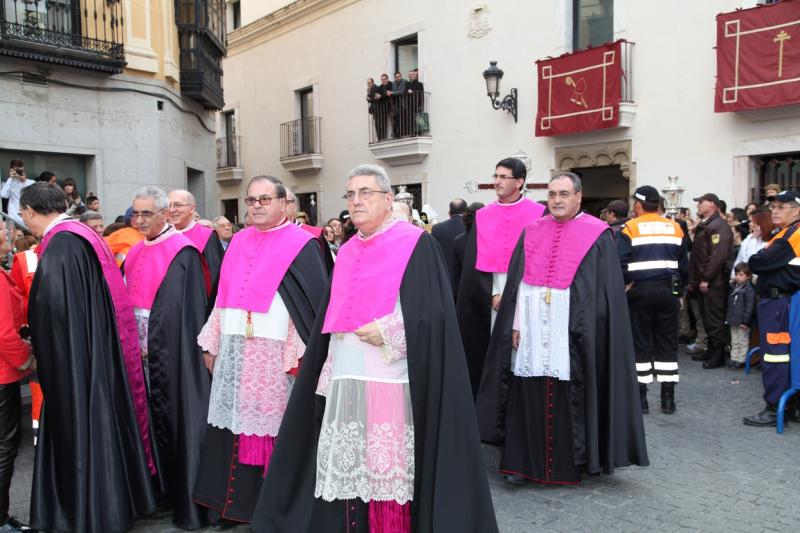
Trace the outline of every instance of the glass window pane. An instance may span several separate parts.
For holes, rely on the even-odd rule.
[[[574,0],[573,7],[573,48],[577,50],[590,46],[594,46],[613,41],[613,0]]]

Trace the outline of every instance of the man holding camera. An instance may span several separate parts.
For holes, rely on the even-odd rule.
[[[9,176],[0,190],[0,197],[8,200],[7,213],[10,219],[17,224],[22,224],[18,214],[20,195],[23,189],[33,184],[35,182],[27,178],[22,160],[12,160],[10,163],[10,169]]]

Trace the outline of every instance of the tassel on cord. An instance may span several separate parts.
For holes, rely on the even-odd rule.
[[[251,311],[247,311],[246,323],[245,334],[246,339],[254,339],[254,329],[252,321],[252,315]]]

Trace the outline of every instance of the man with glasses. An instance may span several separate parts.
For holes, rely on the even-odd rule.
[[[194,493],[194,501],[214,510],[214,529],[226,529],[240,523],[249,523],[270,461],[288,399],[327,281],[327,273],[313,236],[287,220],[287,190],[281,181],[271,176],[256,176],[249,183],[245,200],[253,225],[237,233],[231,241],[224,260],[217,299],[213,310],[197,341],[203,349],[207,368],[213,375],[207,422],[208,426],[201,459],[203,466]]]
[[[169,198],[164,191],[154,186],[147,186],[136,192],[133,199],[132,222],[146,239],[131,248],[123,265],[127,286],[138,328],[138,338],[148,380],[149,400],[158,473],[156,483],[161,511],[172,511],[173,524],[184,529],[199,529],[208,523],[206,509],[192,502],[192,495],[200,466],[200,454],[206,430],[210,379],[197,338],[205,321],[209,279],[199,251],[189,239],[168,223]]]
[[[757,312],[761,351],[763,359],[762,368],[765,408],[756,415],[744,417],[743,424],[759,427],[775,427],[777,422],[776,408],[781,396],[790,386],[790,343],[793,332],[790,322],[790,304],[793,296],[800,288],[800,233],[797,228],[800,223],[800,193],[793,191],[783,191],[767,198],[771,203],[772,221],[780,231],[769,242],[767,246],[749,259],[748,264],[752,273],[757,275],[756,290],[759,296]],[[796,408],[789,411],[796,421]]]
[[[523,193],[527,171],[525,166],[518,158],[507,158],[497,163],[493,179],[498,200],[477,211],[473,228],[467,242],[456,303],[458,320],[466,353],[473,395],[477,395],[490,335],[506,281],[509,261],[524,227],[542,216],[544,207],[524,197]]]
[[[635,370],[635,359],[629,314],[619,257],[611,229],[602,221],[581,211],[582,181],[574,173],[560,172],[548,183],[548,214],[526,226],[509,265],[508,278],[492,336],[476,408],[483,441],[503,445],[500,469],[507,483],[579,484],[583,471],[589,474],[612,473],[619,467],[648,464]]]
[[[169,209],[168,213],[169,221],[175,228],[189,239],[202,254],[210,275],[212,290],[209,299],[209,313],[213,304],[216,293],[224,251],[219,238],[214,230],[196,222],[195,218],[196,212],[196,200],[191,192],[179,189],[169,193]]]
[[[37,249],[39,259],[30,294],[28,317],[40,383],[45,396],[34,467],[30,520],[36,530],[103,532],[129,530],[137,518],[151,514],[156,508],[150,477],[156,471],[152,453],[147,402],[141,355],[136,340],[136,325],[131,303],[112,253],[94,230],[66,216],[66,197],[58,185],[40,182],[22,190],[20,215],[25,224],[41,241]]]
[[[213,221],[214,229],[220,241],[220,242],[224,252],[229,245],[233,235],[233,224],[224,216],[218,216]]]
[[[490,497],[448,279],[440,248],[429,234],[404,221],[393,219],[391,184],[383,167],[360,164],[349,173],[344,197],[358,233],[340,248],[330,290],[319,311],[326,319],[317,321],[286,411],[286,415],[254,516],[252,530],[259,532],[335,532],[349,530],[395,533],[422,531],[495,532],[497,527]]]

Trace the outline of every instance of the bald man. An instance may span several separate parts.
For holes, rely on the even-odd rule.
[[[212,229],[195,221],[196,215],[196,204],[195,197],[187,190],[174,190],[168,194],[169,202],[168,217],[171,224],[180,232],[190,239],[204,257],[211,279],[211,294],[209,300],[208,312],[210,312],[216,298],[216,293],[224,250],[216,232]]]

